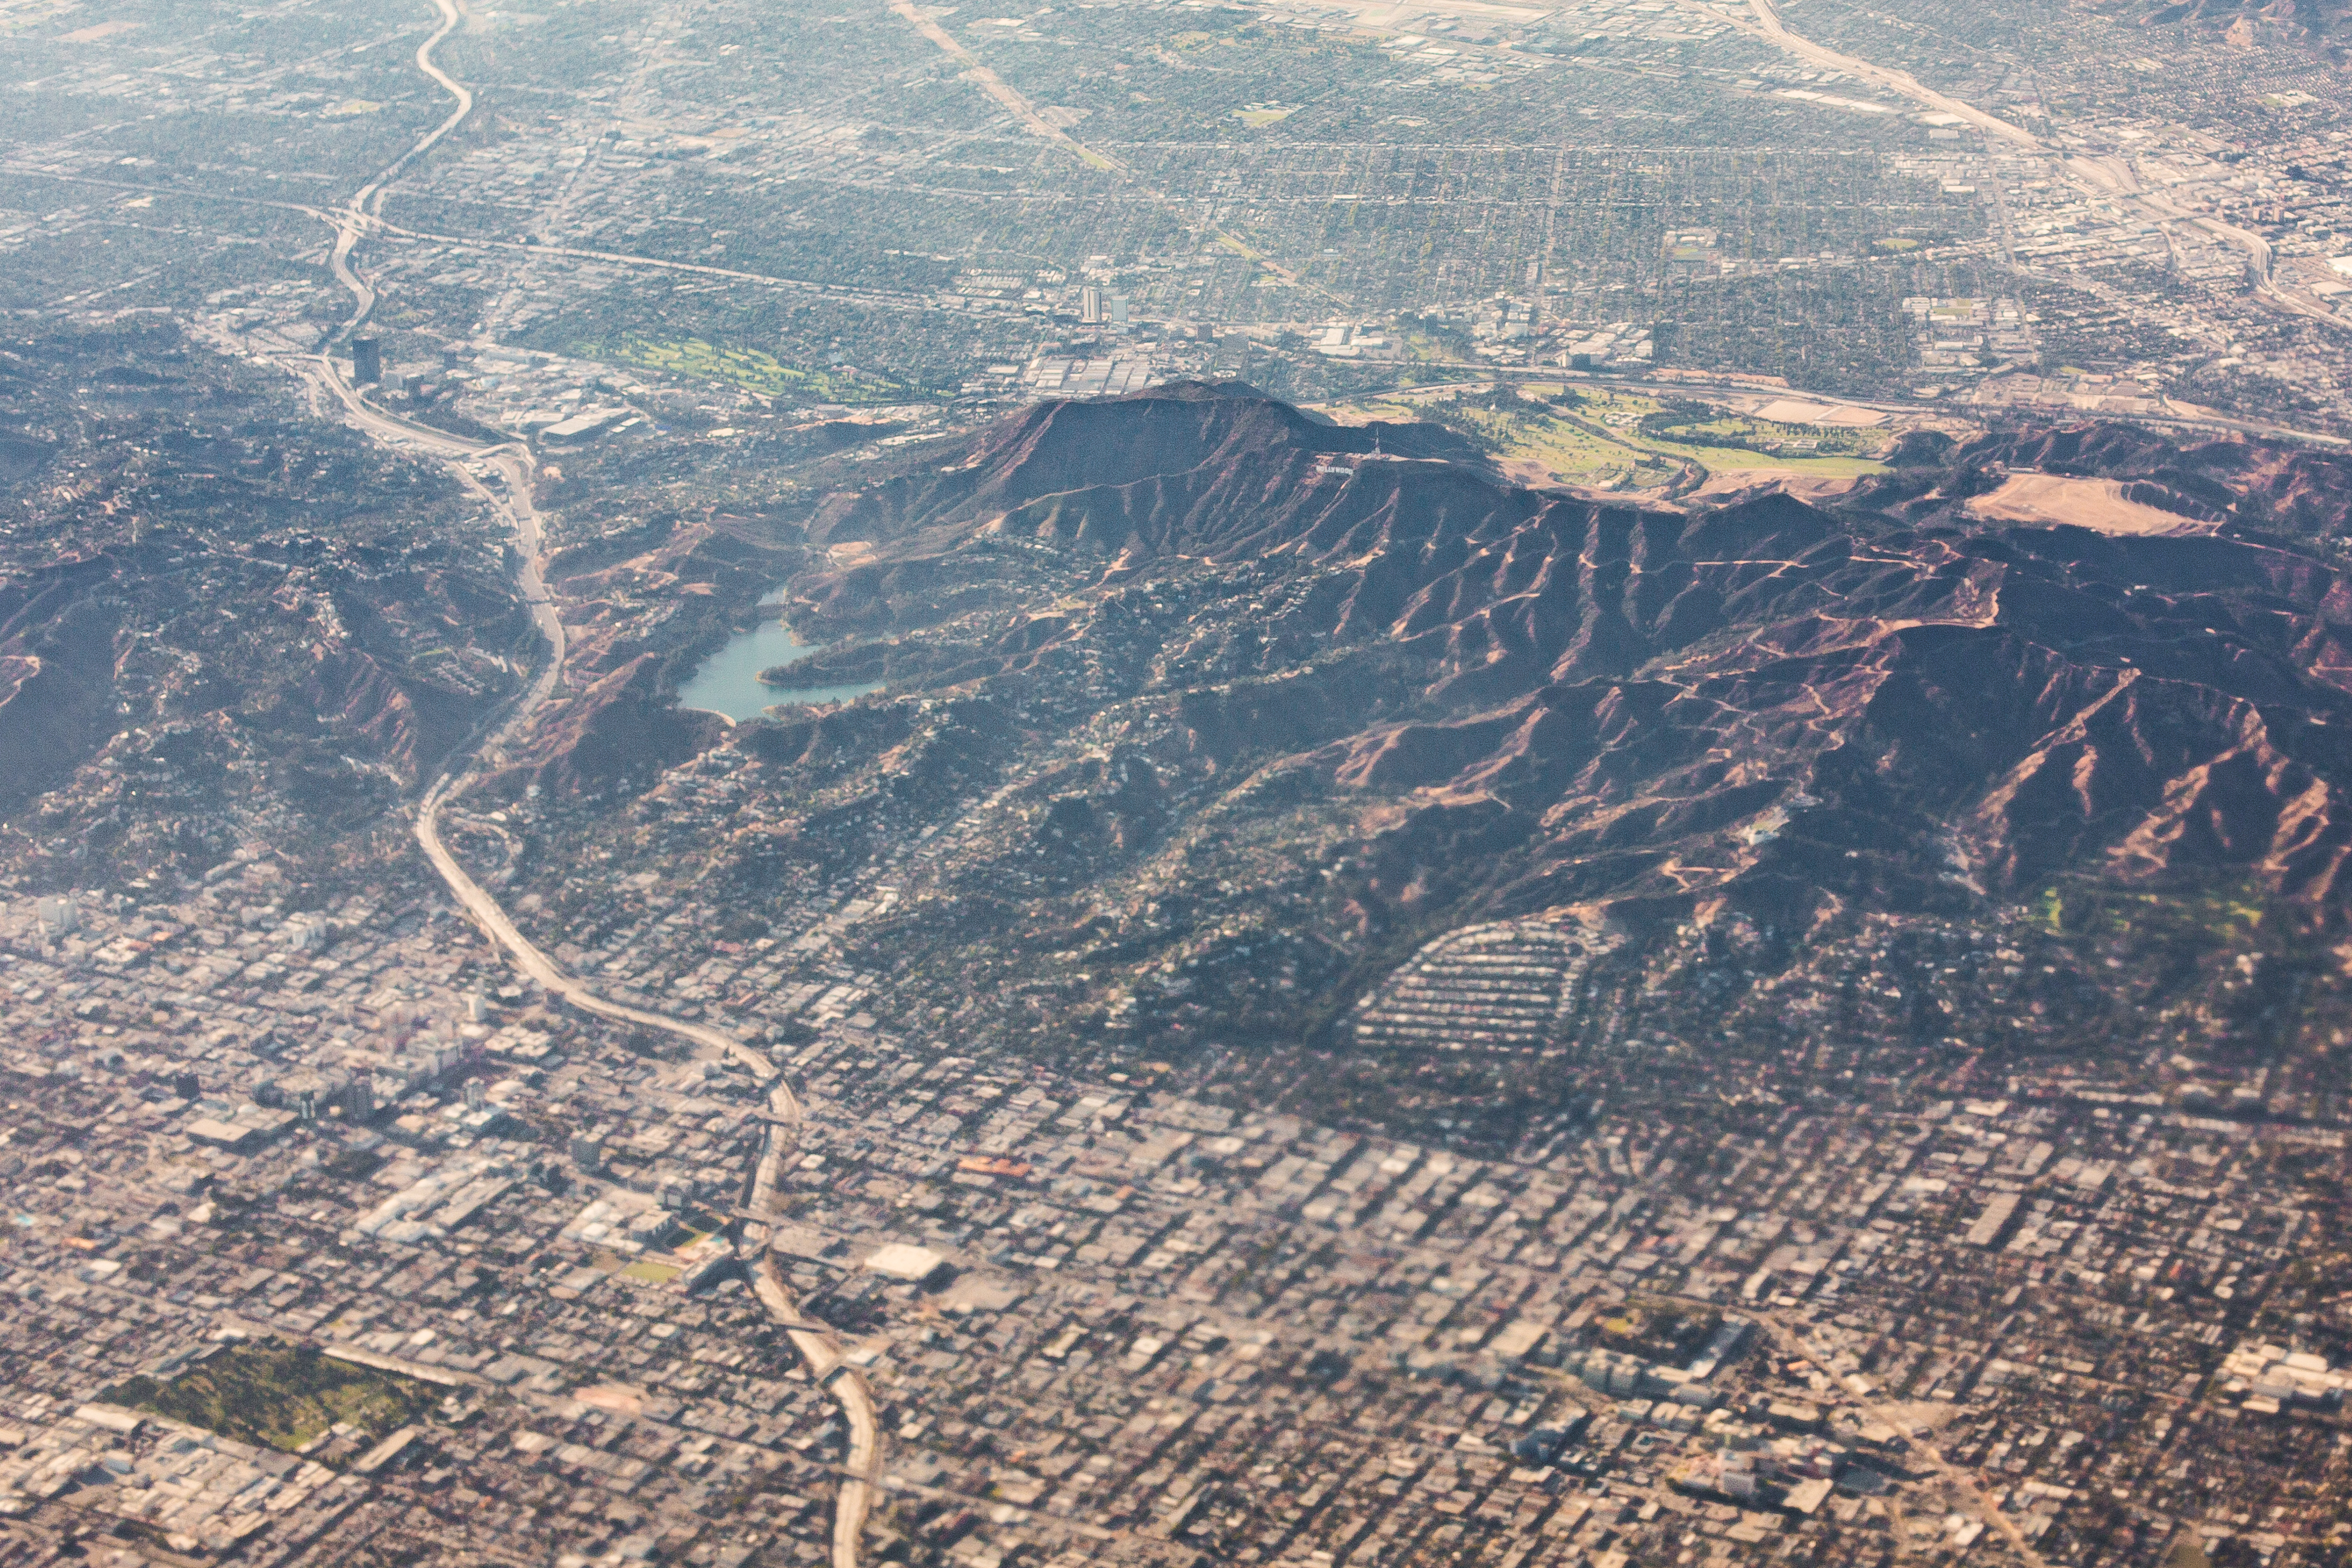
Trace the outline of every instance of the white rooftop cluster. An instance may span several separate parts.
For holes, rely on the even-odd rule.
[[[477,1210],[514,1186],[515,1172],[502,1159],[489,1158],[453,1164],[425,1174],[378,1205],[356,1223],[359,1233],[390,1242],[409,1242],[425,1237],[442,1237],[465,1223]]]
[[[2343,1370],[2331,1370],[2325,1359],[2312,1353],[2290,1351],[2275,1344],[2257,1342],[2240,1346],[2222,1363],[2221,1392],[2228,1396],[2242,1396],[2245,1408],[2273,1415],[2290,1405],[2338,1406],[2352,1376]]]
[[[617,1188],[607,1196],[592,1200],[560,1233],[562,1239],[600,1246],[631,1256],[655,1242],[673,1225],[675,1217],[660,1207],[655,1197]]]

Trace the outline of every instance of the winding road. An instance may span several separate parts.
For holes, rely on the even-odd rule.
[[[299,370],[316,390],[338,402],[350,423],[380,439],[422,449],[445,462],[466,487],[511,525],[519,556],[517,584],[549,653],[529,685],[452,757],[422,797],[414,825],[418,844],[456,898],[522,975],[581,1013],[669,1033],[708,1053],[740,1062],[767,1091],[765,1130],[748,1207],[754,1217],[778,1213],[782,1173],[797,1144],[803,1106],[771,1058],[719,1029],[610,1000],[562,968],[520,930],[499,902],[472,878],[442,841],[441,812],[504,758],[509,739],[522,734],[562,680],[568,650],[565,628],[544,583],[545,538],[532,497],[537,464],[522,444],[477,444],[399,417],[367,402],[324,349]],[[856,1568],[881,1470],[881,1439],[870,1391],[833,1335],[813,1325],[786,1286],[782,1270],[767,1249],[771,1226],[748,1220],[741,1243],[754,1291],[803,1361],[811,1376],[839,1405],[849,1436],[837,1496],[832,1556],[834,1568]],[[433,63],[432,52],[462,20],[454,0],[435,0],[444,20],[415,53],[416,67],[457,100],[450,115],[357,192],[344,207],[319,214],[337,227],[333,270],[354,298],[354,312],[336,337],[343,340],[364,322],[375,305],[375,289],[350,265],[351,251],[369,227],[388,183],[465,120],[473,95]],[[479,470],[495,469],[502,483],[493,491]]]

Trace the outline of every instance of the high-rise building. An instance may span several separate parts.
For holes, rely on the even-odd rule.
[[[354,338],[351,342],[354,384],[362,385],[382,382],[383,368],[379,340],[373,338]]]
[[[1084,324],[1100,324],[1104,319],[1104,298],[1102,289],[1094,286],[1086,286],[1080,289],[1080,319]]]
[[[1113,295],[1109,300],[1109,319],[1113,325],[1124,329],[1130,323],[1129,302],[1125,295]]]

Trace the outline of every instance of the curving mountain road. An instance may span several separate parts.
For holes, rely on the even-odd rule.
[[[420,801],[414,827],[418,843],[452,894],[523,975],[582,1013],[663,1031],[740,1063],[768,1090],[768,1116],[749,1208],[754,1216],[776,1213],[781,1171],[796,1144],[803,1107],[778,1067],[764,1054],[718,1029],[607,999],[561,967],[520,930],[501,905],[468,874],[441,840],[440,813],[504,756],[508,740],[523,733],[562,678],[568,650],[565,629],[544,584],[545,539],[531,494],[537,465],[520,444],[478,444],[401,418],[368,402],[324,349],[298,370],[317,390],[339,402],[350,423],[382,440],[425,450],[446,461],[461,483],[512,525],[520,562],[516,580],[550,653],[530,685],[450,758]],[[769,1226],[753,1220],[743,1237],[755,1293],[783,1331],[814,1379],[841,1408],[850,1436],[836,1502],[832,1568],[857,1568],[865,1528],[879,1482],[882,1455],[877,1419],[869,1390],[832,1335],[809,1323],[767,1247]],[[354,297],[354,313],[338,336],[346,336],[364,321],[375,304],[374,289],[349,264],[350,252],[368,227],[388,182],[465,120],[472,106],[472,94],[433,64],[432,51],[460,21],[453,0],[436,0],[444,22],[415,53],[417,67],[457,99],[454,112],[362,188],[343,208],[318,214],[337,226],[333,270]],[[482,465],[498,471],[502,486],[494,492],[477,469]]]

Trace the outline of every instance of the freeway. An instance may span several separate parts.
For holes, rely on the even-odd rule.
[[[358,310],[333,334],[338,340],[348,337],[373,309],[374,288],[349,262],[351,247],[341,244],[341,235],[351,233],[353,243],[371,235],[482,251],[501,251],[530,257],[625,267],[719,279],[823,296],[827,298],[891,309],[953,309],[963,314],[1037,315],[1037,309],[1020,300],[971,296],[948,296],[938,290],[919,292],[793,277],[657,256],[479,235],[449,234],[405,226],[372,213],[355,214],[350,206],[330,208],[189,187],[64,173],[0,160],[0,172],[20,177],[132,193],[294,213],[338,228],[338,248],[330,257],[339,281],[359,299]]]
[[[471,91],[441,70],[432,60],[433,50],[458,26],[461,17],[453,0],[435,0],[443,19],[437,29],[419,46],[415,57],[415,67],[452,96],[457,103],[448,116],[356,192],[347,205],[331,217],[338,233],[330,262],[337,278],[355,295],[356,309],[344,329],[345,336],[363,323],[373,308],[376,290],[350,264],[350,254],[367,230],[390,184],[406,167],[452,132],[470,114],[474,102]]]
[[[510,741],[522,735],[562,680],[568,652],[566,631],[543,580],[547,541],[532,496],[537,468],[529,448],[514,443],[477,444],[396,416],[369,402],[324,350],[294,367],[317,392],[333,400],[352,424],[380,440],[421,450],[444,461],[465,486],[511,526],[518,552],[517,585],[548,648],[547,657],[530,684],[457,749],[425,792],[414,821],[417,843],[456,898],[520,973],[571,1007],[592,1016],[670,1033],[704,1051],[741,1063],[769,1092],[751,1207],[758,1215],[776,1213],[781,1170],[798,1141],[802,1105],[780,1070],[766,1055],[717,1028],[607,999],[562,968],[520,930],[499,903],[466,871],[442,841],[440,815],[488,769],[502,763]],[[867,1518],[880,1480],[882,1456],[878,1423],[869,1390],[832,1334],[814,1327],[787,1289],[774,1256],[766,1250],[770,1227],[751,1222],[743,1237],[755,1291],[818,1382],[841,1408],[850,1437],[836,1501],[832,1568],[857,1568]],[[472,95],[434,64],[431,52],[458,24],[454,0],[436,0],[444,22],[415,53],[416,67],[458,100],[451,114],[326,218],[338,228],[333,269],[355,299],[344,336],[365,321],[375,302],[375,291],[349,264],[350,251],[373,223],[373,211],[391,180],[462,122],[472,107]],[[481,469],[496,469],[502,482],[495,492],[483,480]]]
[[[1083,162],[1098,169],[1124,169],[1117,161],[1077,141],[1042,115],[1026,97],[1013,88],[937,23],[907,0],[889,0],[890,9],[964,68],[964,76],[1004,109],[1030,132],[1065,147]]]
[[[1092,168],[1133,178],[1135,173],[1126,163],[1080,141],[1044,117],[1031,100],[1015,89],[911,0],[888,0],[890,9],[961,67],[965,77],[1033,133],[1055,142]],[[1351,301],[1321,284],[1305,278],[1213,219],[1202,219],[1191,213],[1189,204],[1174,203],[1161,190],[1138,182],[1136,186],[1149,202],[1182,216],[1232,251],[1256,265],[1287,287],[1302,287],[1348,309],[1357,308]]]
[[[1678,0],[1684,8],[1739,30],[1812,65],[1865,81],[1977,129],[1994,140],[2050,158],[2055,170],[2089,195],[2104,197],[2137,210],[2161,227],[2184,223],[2246,253],[2258,297],[2281,310],[2340,327],[2342,321],[2327,309],[2279,287],[2272,274],[2273,247],[2260,236],[2212,216],[2188,212],[2164,196],[2144,192],[2126,158],[2057,155],[2040,137],[2004,120],[1925,86],[1910,74],[1833,50],[1787,29],[1773,0],[1746,0],[1750,16],[1745,19],[1697,0]]]
[[[1944,114],[1949,114],[1988,134],[2030,151],[2042,151],[2042,143],[2032,134],[1992,115],[1925,87],[1910,75],[1836,52],[1787,30],[1772,0],[1748,0],[1755,22],[1751,31],[1783,49],[1812,64],[1867,80]]]

